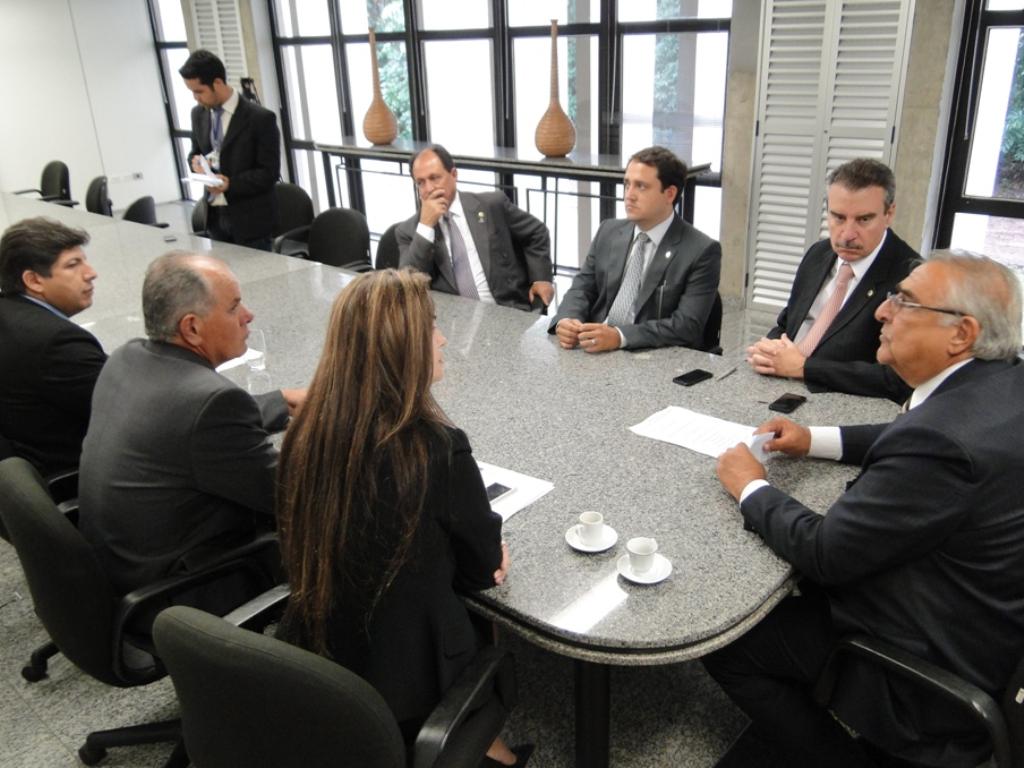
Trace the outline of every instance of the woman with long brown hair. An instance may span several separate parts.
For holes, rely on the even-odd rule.
[[[492,512],[465,434],[451,425],[429,390],[444,374],[444,337],[435,326],[427,276],[409,271],[384,270],[357,276],[334,301],[323,352],[303,407],[288,429],[279,459],[277,505],[282,554],[292,593],[281,628],[285,638],[335,660],[367,679],[387,701],[408,741],[475,653],[478,640],[467,611],[455,590],[482,590],[504,581],[508,566],[507,550],[501,541],[501,518]],[[493,764],[524,765],[529,752],[513,753],[499,738],[487,753]]]

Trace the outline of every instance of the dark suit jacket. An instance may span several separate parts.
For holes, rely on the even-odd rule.
[[[876,309],[909,273],[920,256],[892,231],[888,230],[885,242],[874,262],[845,303],[817,347],[805,363],[804,380],[811,392],[828,390],[875,397],[886,397],[902,404],[912,391],[891,369],[876,362],[881,324],[874,316]],[[794,339],[822,286],[827,281],[837,258],[827,238],[810,247],[799,266],[788,303],[779,315],[776,327],[768,333],[768,338],[780,338],[784,331],[790,339]]]
[[[19,295],[0,296],[0,394],[0,435],[7,439],[14,453],[27,459],[44,475],[77,466],[89,419],[93,387],[107,358],[99,343],[88,331]]]
[[[638,298],[639,307],[634,324],[620,326],[629,348],[684,346],[699,348],[718,288],[721,262],[721,245],[675,216],[645,273]],[[629,220],[615,219],[603,221],[594,237],[586,259],[568,291],[559,303],[557,314],[550,324],[548,333],[554,333],[558,322],[564,318],[574,318],[586,322],[604,322],[620,288],[635,225]]]
[[[1019,484],[1024,468],[1019,436],[1024,432],[1024,364],[973,361],[949,377],[926,401],[888,425],[843,428],[844,462],[862,462],[861,474],[823,518],[771,486],[752,493],[742,505],[742,516],[770,547],[806,577],[826,587],[835,626],[840,633],[863,632],[879,637],[952,671],[999,698],[1024,647],[1024,501]],[[927,723],[946,738],[964,728],[963,718],[932,710],[933,698],[869,665],[853,665],[841,682],[831,705],[844,721],[871,740],[902,757],[930,765],[977,765],[983,757],[968,745],[929,740]]]
[[[492,294],[496,303],[529,311],[532,307],[527,295],[534,281],[552,281],[552,265],[550,257],[550,240],[546,224],[516,206],[501,192],[472,193],[459,192],[459,198]],[[458,294],[449,251],[439,226],[435,227],[435,237],[432,243],[415,233],[419,218],[419,213],[397,226],[396,233],[400,256],[400,267],[410,266],[431,276],[433,290]]]
[[[333,658],[369,681],[381,694],[400,722],[408,723],[414,732],[475,654],[478,642],[466,608],[456,590],[479,590],[494,586],[493,574],[501,562],[501,518],[490,509],[483,484],[466,436],[461,430],[448,429],[448,441],[436,436],[431,450],[429,480],[424,506],[408,559],[372,611],[368,627],[364,618],[370,595],[336,582],[335,605],[328,623],[328,647]],[[366,535],[371,541],[361,548],[359,567],[368,573],[382,573],[393,554],[400,534],[394,510],[394,498],[388,469],[383,469],[378,490],[381,495],[374,512],[375,531]],[[290,636],[291,641],[304,645],[301,636]]]
[[[280,391],[259,397],[260,402],[219,374],[203,358],[171,344],[135,339],[113,353],[97,383],[93,400],[93,417],[83,447],[79,484],[80,530],[97,552],[116,589],[125,592],[169,574],[187,572],[246,540],[268,526],[273,510],[277,451],[270,442],[268,430],[283,429],[288,411]]]
[[[229,187],[225,195],[230,210],[231,234],[237,241],[247,241],[271,236],[276,224],[277,213],[274,186],[280,175],[280,141],[274,113],[240,96],[237,109],[231,118],[227,134],[223,138],[220,155],[219,172],[229,178]],[[192,144],[188,159],[189,163],[196,154],[208,154],[212,149],[210,138],[211,111],[198,105],[191,111],[191,128]]]

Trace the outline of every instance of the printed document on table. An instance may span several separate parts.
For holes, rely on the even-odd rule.
[[[669,406],[629,429],[636,434],[677,445],[715,458],[738,443],[745,443],[760,460],[764,460],[763,445],[771,435],[753,435],[753,427],[712,417],[681,407]]]
[[[553,490],[553,483],[484,462],[477,461],[485,487],[493,483],[498,483],[512,489],[509,493],[496,499],[492,504],[492,510],[500,515],[503,521],[507,521],[514,514]]]

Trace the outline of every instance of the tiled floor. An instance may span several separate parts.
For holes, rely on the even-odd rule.
[[[47,640],[34,612],[16,556],[10,545],[0,541],[0,765],[4,768],[63,768],[79,765],[75,752],[89,730],[174,717],[176,712],[173,690],[168,680],[138,689],[113,689],[91,679],[59,655],[51,661],[49,678],[28,685],[19,674],[31,651]],[[612,692],[611,765],[617,768],[703,768],[711,765],[743,727],[744,719],[695,662],[657,667],[614,668],[611,678]],[[510,743],[532,741],[538,746],[530,765],[540,768],[571,768],[573,748],[572,663],[567,659],[543,652],[507,636],[503,641],[516,655],[520,700],[507,728]],[[104,761],[103,766],[160,766],[170,751],[170,746],[115,748]]]

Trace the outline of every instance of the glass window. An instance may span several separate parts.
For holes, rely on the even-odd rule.
[[[694,214],[694,226],[709,237],[716,240],[720,240],[721,200],[722,191],[720,187],[699,186],[695,187]]]
[[[293,137],[327,143],[340,143],[342,135],[338,104],[332,47],[326,43],[321,45],[282,46],[282,57]]]
[[[318,213],[329,208],[329,198],[327,192],[327,183],[322,160],[322,153],[304,150],[294,150],[293,155],[296,177],[293,182],[310,192],[315,212]],[[340,201],[343,206],[348,206],[347,185],[342,184],[340,191],[337,184],[335,188],[336,193],[341,192]]]
[[[175,42],[186,41],[187,37],[182,8],[181,0],[158,0],[157,4],[158,14],[158,38],[165,42]]]
[[[367,219],[370,231],[374,233],[381,233],[391,225],[409,218],[416,210],[416,202],[417,198],[414,185],[408,172],[408,165],[384,161],[365,160],[361,160],[362,179]]]
[[[966,179],[965,193],[970,196],[1024,199],[1024,38],[1019,27],[1004,27],[990,30],[985,48],[985,57]]]
[[[165,49],[163,53],[167,74],[170,81],[170,96],[172,103],[172,112],[176,129],[191,130],[191,110],[196,104],[195,98],[190,90],[185,86],[183,78],[178,74],[178,70],[183,66],[189,55],[189,50],[183,48]]]
[[[552,259],[556,266],[574,269],[579,267],[585,259],[592,237],[600,221],[599,206],[599,184],[561,179],[548,179],[546,190],[542,188],[542,181],[539,177],[516,175],[515,179],[519,206],[544,222],[548,228],[552,245]]]
[[[688,33],[626,36],[624,43],[623,109],[622,148],[626,156],[645,146],[657,144],[670,148],[690,165],[711,162],[712,170],[720,171],[728,39],[728,32]],[[698,60],[701,74],[699,78],[695,77]]]
[[[732,0],[630,0],[626,2],[619,0],[618,7],[619,21],[626,22],[687,18],[732,18]]]
[[[426,67],[429,119],[429,133],[431,140],[445,145],[451,151],[457,153],[492,152],[494,144],[493,71],[491,44],[489,40],[473,41],[433,41],[424,43],[424,56]]]
[[[600,21],[600,0],[564,0],[559,3],[553,3],[549,0],[516,0],[508,4],[509,26],[537,26],[548,25],[554,18],[561,25],[568,23],[596,23]]]
[[[278,34],[283,37],[308,36],[321,36],[331,34],[327,0],[275,0],[276,17],[279,27]]]
[[[404,11],[402,0],[339,0],[342,22],[342,26],[344,34],[364,34],[371,26],[378,32],[397,32],[405,30]]]
[[[377,41],[378,65],[383,99],[396,117],[399,131],[398,138],[411,139],[412,134],[407,62],[404,42],[383,42]],[[346,45],[348,60],[351,104],[353,112],[353,122],[357,136],[362,137],[362,123],[372,99],[372,82],[370,48],[367,42]]]
[[[482,29],[491,27],[490,9],[491,3],[487,0],[420,0],[421,16],[421,24],[423,29]]]
[[[1019,0],[988,0],[986,8],[987,10],[998,11],[1008,10],[1006,11],[1020,10],[1024,9],[1024,3]]]
[[[572,120],[576,129],[576,152],[596,154],[598,143],[598,42],[596,36],[560,36],[558,41],[559,97],[561,105]],[[549,105],[550,61],[550,38],[519,38],[514,41],[517,146],[520,150],[520,156],[527,157],[534,148],[534,137],[537,125]]]
[[[997,260],[1011,268],[1024,284],[1024,219],[964,213],[959,212],[955,214],[950,247],[985,255]]]

